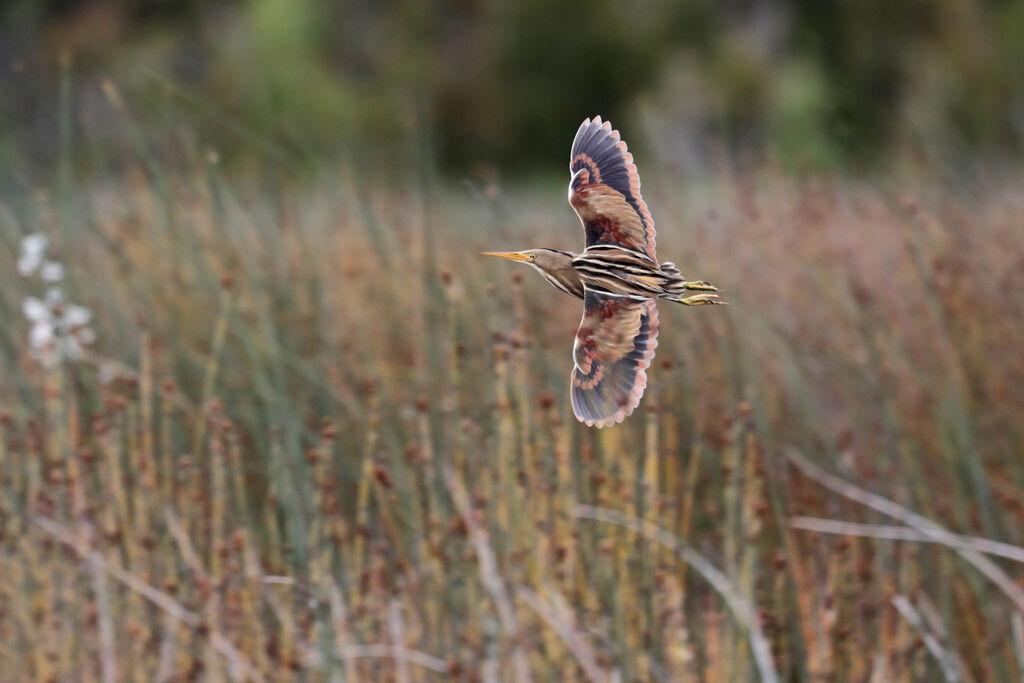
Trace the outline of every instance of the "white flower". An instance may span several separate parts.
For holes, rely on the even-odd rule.
[[[57,287],[52,287],[48,290],[45,302],[35,297],[27,297],[22,304],[22,309],[25,316],[32,324],[29,333],[29,342],[31,349],[31,356],[47,368],[54,368],[62,359],[77,360],[82,356],[84,346],[93,343],[96,339],[96,334],[88,325],[92,316],[91,311],[85,307],[73,304],[63,306],[63,292]]]
[[[63,323],[70,328],[74,328],[86,325],[91,320],[91,311],[84,307],[72,304],[68,306],[64,312],[63,319]]]
[[[18,260],[18,269],[20,274],[24,276],[29,276],[35,273],[43,263],[45,251],[48,245],[48,239],[43,233],[32,233],[23,238],[21,244],[21,253]]]
[[[63,279],[63,267],[61,263],[52,261],[43,262],[40,272],[42,279],[49,282],[56,282]]]
[[[55,329],[49,320],[42,320],[35,323],[32,327],[29,334],[29,340],[30,344],[33,349],[41,349],[52,345],[55,339]]]
[[[17,264],[18,272],[25,277],[31,276],[39,266],[40,261],[40,257],[23,254],[19,258]]]
[[[21,246],[23,254],[29,254],[40,255],[44,252],[48,245],[48,239],[45,234],[37,232],[25,236],[22,240]]]
[[[36,297],[28,297],[23,301],[22,308],[24,314],[30,321],[37,322],[50,319],[51,315],[50,308]]]

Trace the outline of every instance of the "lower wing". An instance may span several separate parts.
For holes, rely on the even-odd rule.
[[[585,310],[574,344],[574,367],[571,378],[571,400],[576,417],[589,426],[605,427],[620,422],[634,410],[643,395],[646,385],[646,370],[653,358],[657,344],[658,318],[656,304],[653,299],[636,300],[614,296],[587,289],[584,296]]]

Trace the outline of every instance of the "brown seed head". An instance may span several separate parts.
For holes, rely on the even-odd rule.
[[[387,489],[391,489],[393,484],[390,476],[386,470],[380,465],[374,465],[373,470],[373,476],[380,485]]]
[[[901,199],[901,207],[904,211],[912,216],[916,216],[919,212],[921,208],[920,204],[914,197],[907,195]]]
[[[780,551],[774,555],[772,562],[773,571],[780,572],[784,571],[787,565],[787,561],[784,555]]]
[[[541,409],[546,411],[552,408],[554,404],[555,399],[552,393],[548,391],[544,391],[539,395],[538,402]]]

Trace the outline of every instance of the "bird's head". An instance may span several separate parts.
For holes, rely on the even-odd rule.
[[[494,256],[524,263],[531,265],[543,272],[548,272],[568,266],[571,262],[572,254],[549,249],[531,249],[523,251],[503,252],[483,252],[483,255]]]

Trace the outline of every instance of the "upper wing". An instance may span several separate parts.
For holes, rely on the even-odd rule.
[[[658,318],[656,303],[653,299],[635,300],[603,294],[589,289],[585,292],[585,310],[574,344],[574,367],[571,378],[571,400],[576,418],[590,426],[604,427],[620,422],[638,405],[646,386],[646,368],[650,365],[657,344]]]
[[[599,116],[592,120],[586,119],[578,130],[571,149],[570,166],[572,177],[569,188],[569,201],[580,217],[586,232],[586,245],[609,244],[628,248],[639,252],[656,264],[654,222],[640,192],[640,179],[632,157],[617,130],[613,130],[610,122],[602,122]]]

